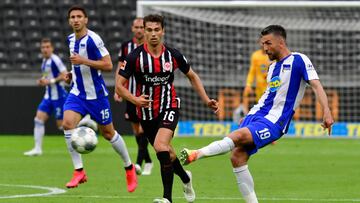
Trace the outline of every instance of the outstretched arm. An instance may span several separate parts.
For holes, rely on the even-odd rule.
[[[192,86],[201,98],[206,105],[210,108],[216,113],[218,112],[218,103],[216,100],[212,99],[209,98],[199,77],[194,71],[190,68],[187,74],[186,75],[188,78]]]
[[[322,125],[323,127],[328,129],[329,135],[331,134],[331,127],[334,122],[330,109],[329,109],[327,96],[319,80],[310,80],[310,82],[309,82],[316,96],[317,100],[320,104],[322,108],[323,114],[323,123]]]

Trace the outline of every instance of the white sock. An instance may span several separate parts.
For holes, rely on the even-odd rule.
[[[244,200],[245,198],[246,203],[258,203],[258,202],[254,189],[254,184],[253,179],[248,169],[248,165],[244,165],[244,166],[233,168],[233,171],[236,177],[237,181],[238,187],[243,196]]]
[[[83,164],[81,156],[82,155],[75,151],[71,145],[71,135],[74,130],[74,129],[70,130],[64,130],[65,138],[68,150],[71,156],[74,168],[74,169],[78,169],[83,168]]]
[[[113,137],[110,141],[111,144],[114,149],[121,157],[124,163],[124,166],[127,167],[131,165],[132,164],[127,150],[126,145],[122,137],[115,131],[115,135]]]
[[[198,150],[198,159],[204,157],[213,156],[223,154],[228,152],[232,150],[235,146],[233,140],[228,137],[226,137],[221,140],[215,141],[210,144],[209,145]]]
[[[45,130],[44,121],[41,120],[37,118],[34,118],[34,134],[35,150],[43,151],[42,150],[42,146],[44,134],[45,134]]]

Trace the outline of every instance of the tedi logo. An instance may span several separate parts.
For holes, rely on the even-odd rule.
[[[276,76],[272,78],[269,84],[269,88],[270,92],[276,92],[279,88],[281,85],[281,81],[279,76]]]

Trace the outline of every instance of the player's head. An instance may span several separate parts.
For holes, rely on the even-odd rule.
[[[287,49],[286,40],[286,31],[282,26],[278,25],[269,25],[261,31],[260,39],[261,45],[266,54],[268,55],[270,60],[279,60],[281,56],[281,52],[285,49]]]
[[[156,14],[151,14],[144,17],[144,31],[145,41],[150,45],[155,46],[161,43],[162,43],[162,39],[165,33],[164,26],[164,20],[163,16]]]
[[[44,58],[49,58],[52,54],[54,50],[54,48],[53,48],[51,40],[48,38],[43,38],[41,41],[40,45],[41,53]]]
[[[143,18],[137,18],[135,19],[134,20],[132,25],[132,29],[131,27],[134,37],[138,40],[142,40],[144,37],[144,29]]]
[[[78,32],[85,28],[88,22],[88,17],[86,11],[83,7],[77,5],[73,5],[68,11],[68,20],[70,25],[76,33],[77,32]]]

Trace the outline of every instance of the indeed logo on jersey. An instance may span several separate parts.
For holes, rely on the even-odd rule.
[[[269,84],[269,88],[270,92],[275,92],[280,88],[281,84],[281,80],[279,76],[276,76],[272,78]]]
[[[144,75],[144,79],[143,77],[145,83],[152,85],[162,85],[170,83],[173,81],[173,75],[171,74],[167,74],[169,75]]]

